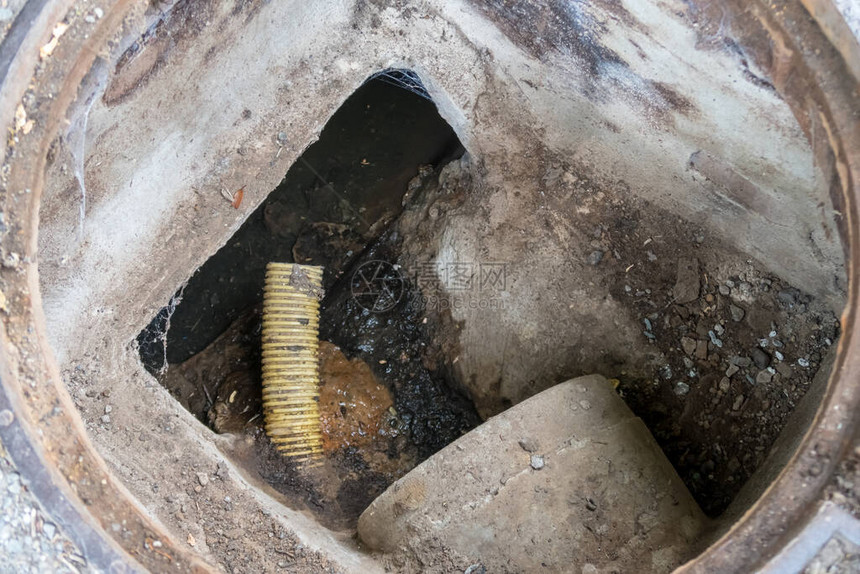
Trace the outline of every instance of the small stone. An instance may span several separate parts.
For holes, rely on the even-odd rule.
[[[771,382],[773,378],[773,374],[767,369],[763,369],[757,374],[756,379],[756,383],[761,384],[765,384]]]
[[[51,540],[53,539],[57,531],[56,527],[53,523],[47,522],[43,524],[43,532],[48,539]]]
[[[776,365],[776,369],[779,374],[784,378],[790,377],[792,373],[791,368],[788,364],[780,362]]]
[[[797,360],[797,364],[802,367],[805,367],[803,368],[809,367],[809,360],[805,358],[800,358]]]
[[[209,482],[209,478],[207,473],[203,472],[198,472],[197,474],[197,478],[200,485],[201,486],[205,487]]]
[[[486,574],[486,568],[480,563],[476,563],[469,566],[464,572],[464,574]]]
[[[731,385],[730,380],[728,377],[723,377],[719,383],[719,390],[724,393],[729,391]]]
[[[725,373],[726,377],[731,377],[739,371],[740,369],[737,365],[731,364],[728,368]]]
[[[742,406],[745,399],[744,394],[740,394],[735,400],[732,407],[732,410],[736,411],[740,410],[741,406]]]
[[[718,348],[722,348],[723,344],[721,340],[717,337],[714,331],[708,331],[708,335],[712,344],[716,347]]]
[[[93,11],[96,18],[100,19],[104,16],[104,12],[101,8],[97,7],[93,9]]]
[[[7,487],[8,492],[14,495],[20,494],[21,488],[20,478],[17,473],[13,473],[9,475]]]
[[[745,315],[745,311],[741,308],[733,304],[729,306],[729,309],[732,321],[739,322],[743,319]]]
[[[695,353],[696,358],[703,360],[707,359],[708,350],[708,346],[707,342],[702,340],[698,340]]]
[[[282,146],[287,144],[288,138],[287,134],[282,131],[278,133],[277,137],[278,143]]]
[[[785,307],[792,308],[797,302],[797,297],[800,293],[796,289],[791,288],[784,290],[777,292],[777,298]]]
[[[729,296],[731,292],[731,290],[727,285],[723,284],[721,285],[720,285],[718,289],[720,294],[724,296]]]
[[[700,291],[699,262],[694,258],[679,258],[677,265],[677,273],[675,286],[673,288],[673,294],[675,302],[682,304],[691,302],[698,299]]]
[[[683,361],[685,368],[689,370],[694,368],[695,364],[689,357],[685,357],[684,356]]]
[[[735,365],[741,368],[745,368],[750,366],[752,362],[750,358],[748,357],[732,356],[729,360],[730,364]]]
[[[685,354],[689,355],[693,355],[696,350],[697,345],[696,340],[689,337],[681,337],[681,346]]]
[[[591,407],[591,403],[587,400],[581,400],[579,403],[580,407],[584,410],[589,410]]]
[[[530,459],[530,466],[535,470],[541,470],[545,465],[544,457],[541,455],[535,455],[533,454]]]
[[[604,256],[604,251],[596,250],[591,252],[588,256],[587,260],[590,265],[595,266],[599,264],[602,260]]]
[[[527,452],[532,453],[537,451],[539,447],[537,443],[534,439],[530,438],[523,438],[518,441],[519,446]]]
[[[766,352],[759,348],[754,348],[751,353],[751,357],[756,367],[760,369],[764,369],[768,367],[771,361],[771,358]]]
[[[106,405],[104,408],[104,413],[107,414],[111,413],[112,411],[112,406],[110,405]]]
[[[676,395],[681,396],[686,395],[690,391],[690,387],[687,383],[681,382],[677,382],[675,386],[674,391]]]
[[[13,16],[13,13],[11,9],[7,7],[0,7],[0,22],[6,22],[12,20]]]
[[[754,294],[753,287],[750,283],[746,282],[741,282],[737,287],[737,289],[733,289],[732,294],[733,298],[737,300],[745,301],[750,302],[754,299]]]
[[[106,414],[101,417],[101,419],[102,423],[107,424],[111,423],[111,419],[109,415]]]
[[[2,409],[4,410],[0,410],[0,427],[6,427],[10,425],[14,420],[14,415],[11,410],[6,409]]]
[[[775,351],[774,353],[774,357],[779,361],[783,361],[784,359],[784,355],[779,351]]]

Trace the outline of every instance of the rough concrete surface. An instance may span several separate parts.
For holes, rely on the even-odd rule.
[[[94,74],[91,94],[82,94],[68,132],[54,144],[41,216],[40,252],[43,296],[52,343],[69,388],[98,449],[131,492],[177,536],[226,569],[239,573],[255,561],[321,570],[329,566],[314,551],[322,548],[341,569],[373,568],[346,535],[325,531],[302,514],[276,504],[271,492],[251,489],[255,481],[232,468],[221,452],[235,446],[199,425],[141,367],[131,342],[189,275],[228,238],[275,185],[341,102],[371,73],[392,66],[409,67],[421,74],[440,109],[485,173],[489,194],[483,229],[503,233],[526,199],[543,198],[547,181],[562,174],[546,161],[548,151],[617,184],[620,193],[637,195],[722,236],[781,276],[839,309],[844,290],[841,251],[825,179],[813,164],[811,149],[791,112],[756,68],[723,39],[724,29],[699,25],[685,3],[596,2],[540,20],[541,2],[517,2],[526,19],[466,1],[422,3],[420,9],[373,2],[302,3],[202,2],[180,3],[125,53],[112,55],[106,78]],[[545,247],[545,261],[569,264],[569,247],[582,233],[553,218],[548,201],[549,225],[560,241]],[[473,250],[481,243],[452,232],[445,242],[447,260],[475,260],[496,255]],[[529,324],[528,308],[516,319],[525,340],[539,337],[542,325]],[[477,320],[464,326],[464,345],[479,340],[488,329]],[[246,186],[245,203],[235,210],[221,193]],[[545,44],[517,34],[537,24],[547,32]],[[713,161],[695,163],[693,155],[704,150]],[[526,245],[529,229],[513,230]],[[202,485],[198,473],[220,477]],[[583,299],[589,285],[569,293]],[[276,535],[284,546],[272,548]]]
[[[372,503],[359,520],[359,537],[372,548],[390,553],[393,570],[436,572],[464,571],[475,563],[491,572],[668,572],[691,556],[691,545],[707,521],[643,423],[632,414],[605,378],[593,375],[562,383],[521,403],[492,418],[430,458],[394,484]]]

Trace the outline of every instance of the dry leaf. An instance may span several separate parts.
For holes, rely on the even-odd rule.
[[[68,28],[68,24],[60,22],[55,25],[52,34],[52,39],[40,49],[40,58],[44,59],[52,54],[57,45],[60,38]]]

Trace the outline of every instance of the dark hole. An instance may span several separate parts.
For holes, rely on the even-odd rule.
[[[354,93],[333,116],[318,139],[296,162],[279,185],[219,251],[206,262],[138,337],[141,359],[148,370],[196,417],[216,431],[253,436],[253,451],[234,453],[251,469],[286,496],[288,505],[309,507],[327,526],[352,527],[360,512],[391,482],[480,422],[471,402],[457,390],[436,342],[435,320],[428,321],[414,285],[396,276],[397,300],[376,301],[384,307],[369,310],[355,284],[363,266],[397,261],[399,242],[387,226],[401,211],[408,184],[421,170],[432,170],[465,152],[451,128],[440,116],[415,73],[390,69],[375,76]],[[309,478],[272,450],[261,427],[260,314],[265,267],[270,261],[323,264],[326,295],[321,306],[320,339],[337,345],[320,351],[343,376],[329,380],[321,376],[321,385],[342,385],[346,379],[365,381],[368,388],[344,390],[343,402],[331,405],[331,416],[358,434],[373,434],[372,425],[379,423],[377,440],[358,449],[334,431],[324,478]],[[349,400],[349,393],[367,392],[389,408],[370,414]]]

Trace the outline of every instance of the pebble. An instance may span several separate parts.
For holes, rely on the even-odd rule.
[[[740,369],[737,365],[733,364],[731,364],[728,368],[725,373],[726,377],[731,377],[739,371]]]
[[[718,348],[722,348],[723,344],[723,342],[718,338],[714,332],[715,331],[708,331],[708,335],[712,344]]]
[[[730,364],[735,365],[741,368],[745,368],[750,366],[752,362],[749,357],[731,356],[729,360]]]
[[[732,407],[732,410],[736,411],[740,410],[741,406],[742,406],[745,398],[743,394],[740,394],[735,400]]]
[[[57,530],[55,525],[47,521],[43,526],[43,532],[48,539],[52,541]]]
[[[106,405],[104,408],[104,413],[107,414],[111,413],[112,411],[112,406],[110,405]]]
[[[731,382],[730,384],[730,379],[727,377],[723,377],[719,383],[719,390],[723,392],[727,392],[730,388]]]
[[[524,438],[517,441],[520,447],[527,452],[532,453],[537,451],[539,447],[537,443],[534,439],[530,438]]]
[[[696,353],[695,351],[696,358],[704,360],[707,359],[707,355],[708,351],[707,342],[700,340],[697,342]]]
[[[739,322],[743,319],[745,315],[745,311],[741,308],[735,305],[730,305],[729,309],[732,321]]]
[[[754,348],[751,353],[751,357],[753,362],[759,369],[763,369],[767,368],[770,364],[771,358],[766,352],[759,348]]]
[[[279,144],[283,146],[287,144],[288,138],[287,134],[282,131],[277,134],[277,139]]]
[[[596,250],[591,252],[588,256],[587,260],[590,265],[595,266],[599,264],[602,260],[604,256],[604,251]]]
[[[727,285],[723,284],[719,286],[719,293],[724,296],[729,296],[731,292],[731,290]]]
[[[682,396],[687,394],[690,390],[690,386],[683,382],[677,382],[674,391],[676,395]]]
[[[809,367],[809,363],[808,359],[804,358],[800,358],[797,360],[797,364],[802,367],[807,368],[805,367]]]
[[[205,487],[209,482],[209,478],[207,473],[203,472],[198,472],[197,474],[197,478],[200,485]]]
[[[102,423],[107,424],[109,424],[111,421],[111,417],[108,415],[106,414],[101,417],[101,419]]]
[[[784,355],[780,352],[779,351],[775,351],[774,353],[774,357],[779,361],[783,361],[784,359]]]
[[[692,355],[695,353],[697,345],[696,340],[689,337],[682,337],[680,342],[683,350],[687,355]]]
[[[736,298],[747,301],[752,300],[753,296],[753,288],[751,284],[747,282],[742,282],[738,284],[738,285],[736,290],[733,290],[733,294]]]
[[[11,9],[7,7],[0,7],[0,22],[6,22],[12,20],[13,16],[13,13]]]
[[[675,302],[683,304],[694,301],[699,298],[700,290],[699,263],[697,259],[693,258],[678,258],[676,282],[673,288],[673,295]]]
[[[541,470],[545,465],[544,457],[541,455],[535,455],[533,454],[530,459],[530,466],[535,470]]]
[[[757,374],[756,379],[756,383],[761,384],[765,384],[771,382],[773,378],[773,373],[768,369],[763,369]]]

